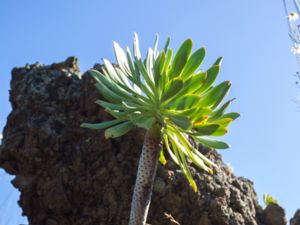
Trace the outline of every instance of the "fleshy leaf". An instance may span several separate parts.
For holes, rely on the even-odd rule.
[[[133,44],[134,51],[134,55],[136,59],[141,59],[141,55],[139,47],[139,41],[137,33],[134,33],[134,46]]]
[[[115,104],[101,100],[96,100],[96,103],[106,109],[115,110],[123,110],[124,108],[123,106],[119,104]]]
[[[201,64],[205,56],[205,49],[203,48],[201,48],[194,52],[188,60],[183,69],[181,73],[181,76],[183,80],[188,79],[190,75],[194,73]]]
[[[223,61],[223,57],[219,57],[214,63],[213,65],[217,65],[221,66],[221,65]]]
[[[183,82],[181,78],[177,78],[173,80],[168,83],[166,87],[164,94],[163,92],[162,100],[163,102],[169,99],[175,95],[182,87],[183,86]]]
[[[197,132],[196,131],[196,136],[222,136],[227,133],[227,132],[226,128],[218,124],[204,124],[206,125],[195,126],[194,128]]]
[[[180,110],[189,109],[197,106],[197,104],[200,100],[200,97],[197,95],[189,94],[191,95],[186,95],[179,99],[175,99],[169,103],[168,104],[169,107],[173,109]]]
[[[200,90],[196,90],[198,91],[196,92],[200,94],[206,91],[208,89],[209,89],[216,79],[218,75],[220,70],[220,66],[218,65],[213,65],[212,67],[207,70],[207,76],[206,80],[205,80],[203,85],[198,89]]]
[[[192,126],[192,123],[187,117],[179,115],[169,115],[170,118],[176,125],[185,130],[189,130]]]
[[[159,162],[160,161],[162,165],[166,165],[167,163],[167,161],[164,155],[163,148],[160,150]]]
[[[225,103],[218,109],[213,112],[210,116],[209,121],[208,119],[209,123],[211,121],[213,121],[220,118],[224,113],[225,111],[234,99],[232,99],[230,100]]]
[[[107,121],[99,123],[83,123],[79,126],[83,128],[94,129],[104,129],[115,125],[122,122],[123,121],[125,120],[110,120],[112,121]]]
[[[164,49],[165,52],[166,54],[169,48],[169,45],[171,40],[170,37],[168,37],[164,47]]]
[[[209,106],[213,109],[216,108],[226,95],[227,94],[229,90],[231,85],[229,81],[225,81],[208,91],[200,102],[199,104],[205,106]]]
[[[169,72],[171,78],[173,78],[179,76],[187,61],[189,57],[190,53],[192,49],[192,41],[191,39],[187,39],[179,48],[178,51],[177,51],[172,64],[171,69]]]
[[[238,118],[240,115],[240,114],[235,112],[232,112],[230,113],[225,114],[219,118],[230,118],[234,120]]]
[[[166,58],[165,52],[161,52],[158,57],[154,64],[154,75],[155,85],[157,88],[159,84],[161,79],[162,79],[164,66]]]
[[[212,123],[217,124],[218,124],[224,127],[226,127],[234,120],[230,118],[221,118],[223,119],[216,120]]]
[[[226,149],[230,147],[226,142],[219,141],[205,138],[198,137],[194,137],[195,140],[201,144],[210,148],[219,149]]]
[[[127,122],[122,123],[110,128],[106,129],[105,132],[105,137],[108,138],[116,138],[121,136],[127,133],[133,126],[132,122],[131,121],[127,121]]]
[[[132,115],[131,120],[133,123],[142,128],[147,129],[147,130],[151,128],[155,120],[152,116],[145,114],[141,113],[143,114],[136,114]]]

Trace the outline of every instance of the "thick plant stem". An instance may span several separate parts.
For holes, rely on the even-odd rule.
[[[160,150],[161,146],[161,137],[158,135],[154,135],[148,131],[145,136],[142,151],[139,162],[137,175],[131,206],[131,210],[130,214],[129,225],[145,225],[150,204],[151,200],[153,185],[156,173],[159,155]]]

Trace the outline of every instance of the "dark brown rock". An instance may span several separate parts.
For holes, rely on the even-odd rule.
[[[200,220],[198,224],[196,225],[211,225],[211,223],[208,217],[208,215],[205,211],[205,213],[202,214],[204,215],[202,215]]]
[[[286,219],[285,218],[285,212],[283,208],[276,204],[270,203],[266,208],[264,211],[265,224],[268,225],[286,225],[287,223]]]
[[[294,216],[290,221],[290,225],[300,225],[300,209],[298,209],[295,214]]]
[[[49,66],[37,64],[31,65],[21,68],[15,68],[12,72],[10,99],[13,109],[8,118],[4,131],[4,136],[0,150],[0,167],[17,176],[12,183],[21,191],[20,204],[31,225],[96,225],[127,225],[134,182],[144,134],[143,130],[135,129],[122,138],[106,140],[103,135],[103,131],[93,131],[80,128],[81,122],[98,122],[110,119],[109,115],[93,102],[101,97],[94,87],[94,82],[88,74],[80,76],[76,58],[69,58],[65,62],[53,64]],[[159,165],[149,214],[148,223],[154,225],[168,225],[172,224],[195,225],[263,225],[262,220],[263,216],[261,208],[258,204],[252,182],[244,178],[234,176],[231,171],[222,161],[220,156],[214,150],[199,149],[220,167],[213,176],[192,168],[199,190],[196,194],[189,186],[185,178],[176,165],[169,160],[166,167]],[[102,69],[98,64],[96,68]]]

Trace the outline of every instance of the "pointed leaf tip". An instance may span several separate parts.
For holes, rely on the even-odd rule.
[[[192,180],[191,182],[190,180],[190,185],[191,185],[195,193],[196,191],[197,193],[197,186],[194,180]]]
[[[223,61],[223,57],[219,57],[215,62],[213,65],[217,65],[221,66],[221,65]]]
[[[165,53],[167,53],[168,47],[169,49],[170,39],[171,41],[170,37],[168,37],[166,42],[164,48]]]

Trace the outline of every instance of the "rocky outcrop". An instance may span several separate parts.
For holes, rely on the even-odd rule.
[[[10,99],[12,106],[12,111],[9,116],[4,131],[4,136],[0,150],[0,167],[5,169],[8,173],[16,175],[13,185],[21,191],[20,204],[31,225],[127,225],[130,207],[131,197],[144,134],[142,130],[136,129],[125,136],[120,138],[106,140],[103,135],[103,131],[93,131],[80,128],[81,122],[99,122],[111,118],[107,113],[93,102],[102,96],[94,89],[94,82],[86,72],[81,78],[76,58],[69,58],[64,62],[47,66],[39,64],[29,65],[23,68],[15,68],[12,72]],[[219,154],[212,150],[204,149],[198,149],[217,163],[220,167],[213,176],[192,168],[199,188],[197,193],[193,192],[180,170],[170,160],[165,167],[159,166],[155,183],[154,191],[148,219],[148,224],[157,225],[273,225],[268,219],[269,211],[265,212],[258,204],[257,197],[250,180],[234,176],[230,168],[223,163]],[[95,69],[102,68],[96,64]],[[281,217],[285,215],[280,212]]]
[[[287,222],[285,218],[285,212],[283,208],[276,204],[271,203],[270,202],[264,211],[264,219],[266,224],[269,225],[283,225],[287,224]]]
[[[300,225],[300,209],[298,210],[297,210],[294,216],[290,221],[290,225]]]

